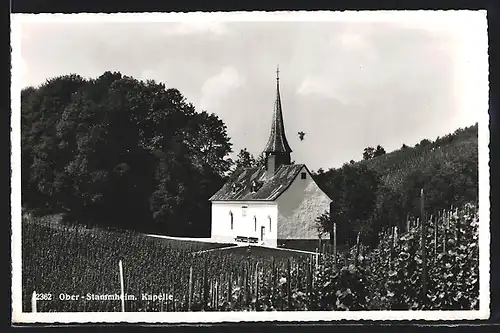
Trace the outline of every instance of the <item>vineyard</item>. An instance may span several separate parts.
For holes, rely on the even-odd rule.
[[[409,220],[403,232],[394,228],[384,234],[377,248],[369,250],[359,243],[350,252],[344,253],[323,250],[318,255],[266,256],[226,254],[216,251],[202,253],[193,244],[167,243],[136,234],[99,231],[83,228],[57,228],[29,219],[23,220],[22,239],[23,267],[23,311],[31,312],[33,291],[40,295],[52,294],[52,300],[38,299],[36,306],[38,312],[63,312],[122,311],[120,299],[107,300],[87,299],[84,295],[121,295],[119,261],[123,262],[123,278],[124,294],[133,296],[125,301],[125,311],[239,311],[360,310],[410,310],[427,309],[446,310],[479,309],[479,297],[478,209],[476,205],[468,204],[462,207],[440,212],[437,216],[430,216],[423,221]],[[82,295],[78,301],[59,300],[60,293],[64,295]],[[425,246],[422,252],[422,239]]]

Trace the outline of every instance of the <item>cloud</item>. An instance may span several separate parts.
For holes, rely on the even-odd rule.
[[[172,28],[164,29],[164,33],[168,35],[183,35],[202,34],[207,33],[217,35],[224,35],[228,33],[227,26],[220,22],[196,21],[191,22],[174,23]]]
[[[301,83],[296,91],[297,94],[306,97],[321,99],[326,99],[325,102],[332,103],[334,100],[343,104],[354,104],[359,105],[364,104],[356,96],[350,93],[348,87],[342,87],[339,81],[323,76],[307,76]]]
[[[221,101],[226,95],[240,86],[244,83],[243,79],[235,68],[231,66],[227,66],[222,68],[220,72],[206,80],[202,86],[202,96],[200,102],[200,107],[204,109],[216,107],[220,105]]]
[[[329,98],[334,97],[334,88],[332,82],[328,82],[328,81],[322,78],[318,77],[312,77],[308,76],[303,80],[298,89],[297,93],[301,95],[319,95],[323,97]]]

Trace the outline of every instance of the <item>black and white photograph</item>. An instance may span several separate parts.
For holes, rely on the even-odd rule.
[[[12,14],[12,117],[11,121],[12,283],[12,322],[17,323],[57,323],[128,322],[175,323],[367,320],[481,320],[490,316],[490,238],[488,74],[488,41],[486,11],[456,11],[230,12],[102,14]]]

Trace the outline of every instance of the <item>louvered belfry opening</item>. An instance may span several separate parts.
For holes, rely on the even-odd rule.
[[[292,151],[288,143],[285,132],[280,94],[279,77],[279,69],[277,69],[277,76],[276,99],[274,105],[274,109],[270,135],[264,151],[266,158],[266,168],[268,176],[272,177],[279,168],[283,165],[287,165],[291,164],[291,159],[290,155]]]

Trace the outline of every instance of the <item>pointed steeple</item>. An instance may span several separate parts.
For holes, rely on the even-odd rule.
[[[281,102],[279,86],[279,68],[277,68],[277,78],[276,76],[277,83],[276,94],[276,98],[274,106],[274,110],[272,124],[270,136],[264,150],[265,153],[281,153],[290,154],[292,151],[287,141],[285,133]]]
[[[286,138],[283,118],[282,109],[279,86],[279,66],[276,71],[277,75],[276,101],[275,99],[273,118],[270,135],[264,151],[266,158],[266,167],[268,176],[272,176],[277,171],[281,165],[286,165],[290,164],[290,154],[292,151]]]

